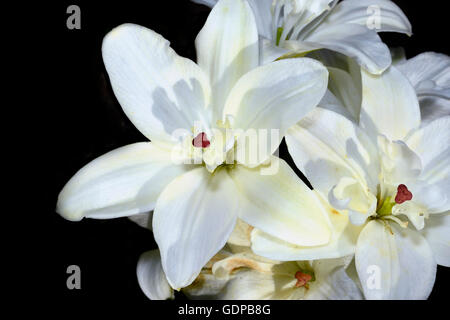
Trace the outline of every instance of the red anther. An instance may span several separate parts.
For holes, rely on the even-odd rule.
[[[395,202],[398,204],[400,204],[406,201],[408,201],[412,199],[413,197],[412,193],[408,190],[407,186],[403,184],[400,184],[397,189],[397,194],[395,198]]]
[[[210,143],[210,142],[207,138],[207,137],[206,133],[202,132],[203,133],[199,133],[192,141],[193,146],[199,148],[205,148],[209,147]]]
[[[306,285],[312,278],[312,276],[308,274],[302,273],[301,271],[297,271],[295,275],[296,280],[297,278],[297,284],[296,282],[295,287],[302,287]]]

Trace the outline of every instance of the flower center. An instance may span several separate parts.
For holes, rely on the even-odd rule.
[[[407,186],[403,184],[400,184],[397,189],[397,194],[395,198],[395,202],[398,204],[402,204],[403,202],[411,200],[413,197],[412,193],[408,190]]]
[[[312,279],[312,275],[306,273],[300,272],[302,271],[297,271],[295,274],[295,278],[297,279],[297,283],[295,285],[296,288],[303,287],[308,287],[308,281],[309,283]]]
[[[206,133],[202,132],[201,132],[192,140],[192,144],[194,147],[201,148],[207,148],[210,146],[210,142],[207,137]]]

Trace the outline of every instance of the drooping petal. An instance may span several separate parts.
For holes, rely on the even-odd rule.
[[[437,97],[425,97],[420,99],[420,104],[422,121],[421,123],[423,127],[433,121],[446,116],[450,116],[450,100]]]
[[[417,180],[423,168],[422,162],[418,154],[412,150],[404,141],[391,141],[384,136],[380,135],[377,140],[383,177],[383,180],[387,183],[392,185],[407,184]]]
[[[243,0],[221,0],[213,8],[203,28],[198,35],[196,40],[197,56],[199,66],[208,74],[212,85],[213,104],[214,112],[213,120],[220,120],[222,116],[222,112],[224,105],[229,93],[236,83],[244,74],[258,66],[259,62],[258,33],[253,13],[247,1]]]
[[[359,121],[360,112],[362,96],[357,84],[352,77],[350,73],[340,69],[331,67],[327,68],[330,73],[329,85],[329,89],[341,102],[351,114],[353,119],[355,119],[355,121]]]
[[[190,0],[196,3],[202,4],[208,6],[212,8],[219,0]]]
[[[342,103],[329,89],[326,93],[320,102],[317,108],[321,108],[329,110],[337,113],[343,116],[352,121],[356,121],[355,120],[352,114]]]
[[[65,186],[58,197],[57,212],[67,219],[75,221],[81,220],[83,217],[101,219],[115,218],[137,214],[153,210],[158,196],[170,181],[186,171],[186,166],[176,165],[171,162],[171,152],[156,146],[148,142],[129,145],[112,151],[94,160],[77,172]]]
[[[363,96],[360,120],[360,125],[375,139],[380,134],[384,135],[389,139],[393,141],[398,140],[402,140],[413,130],[420,126],[420,110],[418,100],[414,89],[409,81],[402,73],[392,66],[380,76],[374,76],[362,70]]]
[[[432,183],[450,179],[450,115],[436,120],[416,131],[406,140],[407,145],[419,156],[422,163],[423,170],[420,178],[430,183]]]
[[[436,264],[430,247],[425,239],[419,232],[406,228],[401,228],[395,223],[391,223],[388,227],[380,221],[373,220],[368,223],[359,236],[356,253],[356,266],[366,299],[426,299],[431,291],[435,280],[436,270]]]
[[[154,211],[153,222],[153,228],[155,239],[161,251],[162,265],[171,286],[176,289],[189,285],[196,277],[204,266],[225,244],[234,228],[238,214],[239,204],[239,194],[236,193],[234,183],[228,175],[226,170],[218,170],[212,175],[203,168],[198,168],[184,174],[173,181],[166,187],[159,197]]]
[[[264,174],[264,168],[249,169],[244,166],[238,166],[231,171],[231,175],[236,184],[238,190],[243,196],[241,212],[241,219],[253,226],[267,233],[294,244],[306,246],[322,245],[328,243],[330,239],[330,230],[326,212],[316,195],[300,180],[284,160],[273,157],[271,165],[273,170]]]
[[[116,28],[105,36],[102,47],[103,59],[115,94],[125,113],[133,123],[144,135],[155,143],[164,142],[178,142],[171,135],[176,129],[184,129],[190,131],[195,122],[200,122],[205,129],[209,128],[210,120],[207,107],[210,103],[210,87],[208,79],[201,69],[193,62],[177,55],[170,47],[168,41],[158,34],[141,26],[130,24],[125,24]]]
[[[358,24],[379,32],[395,32],[404,33],[408,35],[412,35],[412,28],[408,19],[399,7],[393,2],[389,0],[346,0],[340,2],[326,19],[324,23],[336,24]]]
[[[271,9],[273,0],[247,0],[247,1],[251,8],[254,14],[259,34],[264,37],[270,39],[272,36],[271,30],[272,22],[272,14]],[[220,0],[190,0],[196,3],[203,4],[212,8]]]
[[[152,300],[159,300],[174,299],[174,294],[173,289],[170,287],[162,268],[159,250],[148,251],[142,254],[139,259],[137,266],[137,276],[139,285],[147,297]]]
[[[259,35],[268,39],[272,39],[273,35],[272,30],[272,11],[271,11],[273,0],[247,0],[254,13]]]
[[[450,212],[444,213],[446,214],[435,216],[430,216],[426,223],[426,227],[422,231],[422,233],[428,242],[434,254],[435,259],[438,264],[443,266],[450,267]]]
[[[378,178],[378,170],[377,151],[371,142],[359,128],[356,124],[341,115],[334,112],[320,108],[316,108],[297,124],[288,130],[286,141],[289,152],[298,168],[306,175],[313,187],[321,193],[323,197],[327,198],[330,191],[344,177],[351,177],[358,181],[363,189],[368,189],[376,195]]]
[[[248,73],[242,77],[233,89],[227,101],[224,111],[224,115],[232,115],[234,119],[233,128],[256,133],[258,144],[256,149],[249,152],[257,152],[259,156],[256,163],[245,163],[253,167],[266,160],[278,147],[288,128],[295,124],[319,103],[326,91],[328,74],[327,70],[321,63],[309,58],[291,59],[278,61],[260,67]],[[238,139],[238,150],[242,145],[239,140],[245,139],[243,134]],[[271,136],[273,131],[277,133],[276,137]],[[246,144],[245,149],[253,146]]]
[[[349,255],[354,254],[356,243],[361,227],[357,227],[350,223],[347,214],[334,210],[328,204],[327,209],[332,228],[331,227],[332,234],[329,243],[325,245],[308,247],[294,245],[256,229],[253,230],[251,236],[252,250],[257,254],[272,259],[283,261],[294,261],[338,258]]]
[[[446,55],[432,52],[427,52],[418,55],[398,65],[397,68],[407,77],[414,87],[419,97],[423,97],[432,96],[450,99],[450,57]]]
[[[390,65],[392,61],[389,49],[381,40],[375,31],[363,26],[356,24],[340,24],[336,25],[331,23],[322,23],[317,29],[304,39],[303,43],[308,44],[312,47],[326,48],[343,54],[354,59],[364,68],[373,74],[380,74],[386,70]]]

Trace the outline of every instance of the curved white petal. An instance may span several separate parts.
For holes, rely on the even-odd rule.
[[[177,55],[170,47],[168,41],[158,34],[141,26],[130,24],[124,24],[114,29],[104,37],[102,48],[103,59],[115,94],[125,113],[137,128],[148,138],[154,142],[176,142],[175,138],[170,135],[177,129],[185,129],[190,131],[196,121],[201,122],[205,127],[209,128],[210,122],[207,108],[210,102],[210,87],[208,79],[199,67],[193,62]]]
[[[272,175],[264,175],[261,167],[253,169],[240,166],[231,171],[231,175],[236,184],[238,190],[243,196],[241,212],[241,219],[253,226],[265,232],[291,243],[306,246],[322,245],[328,243],[330,239],[330,230],[326,212],[315,193],[306,186],[296,175],[283,159],[274,158],[271,166],[278,166]]]
[[[444,180],[448,180],[450,177],[450,116],[446,116],[438,119],[414,132],[406,141],[407,145],[419,156],[422,163],[423,170],[420,178],[430,183],[437,182]]]
[[[313,266],[316,278],[316,282],[311,283],[310,288],[305,295],[305,299],[322,300],[363,300],[363,294],[353,280],[346,274],[346,265],[348,260],[351,260],[352,256],[339,259],[333,259],[317,260],[313,262]]]
[[[330,74],[328,89],[340,100],[343,105],[350,113],[355,121],[358,121],[360,113],[361,103],[362,99],[362,95],[361,91],[358,86],[355,82],[350,73],[340,69],[331,67],[327,67]]]
[[[170,181],[186,171],[186,167],[172,164],[170,152],[156,146],[152,143],[146,142],[129,145],[112,151],[94,160],[78,171],[65,186],[58,197],[57,212],[67,219],[75,221],[80,220],[84,217],[102,219],[114,218],[132,215],[153,210],[158,196]]]
[[[189,285],[196,277],[204,266],[225,244],[234,228],[238,214],[239,204],[239,196],[236,192],[234,184],[226,171],[218,169],[213,175],[201,167],[188,172],[171,182],[161,194],[158,199],[153,218],[153,228],[155,239],[161,251],[162,264],[168,280],[173,288],[178,289]]]
[[[247,1],[243,0],[221,0],[213,8],[204,26],[198,35],[196,40],[197,58],[198,64],[209,76],[212,86],[212,90],[214,114],[214,119],[219,120],[222,116],[222,111],[226,100],[231,90],[236,83],[244,74],[258,66],[259,62],[258,33],[254,17]]]
[[[128,217],[128,219],[135,223],[141,227],[147,229],[152,230],[152,223],[153,211],[149,211],[151,212],[147,212],[134,215]]]
[[[448,212],[442,215],[436,216],[430,216],[426,223],[426,227],[422,231],[422,233],[428,242],[434,254],[435,259],[438,264],[443,266],[450,267],[450,213]]]
[[[266,160],[277,148],[288,128],[295,124],[318,104],[326,92],[328,73],[326,69],[321,63],[308,58],[277,61],[260,67],[248,73],[242,77],[233,89],[226,103],[224,115],[232,115],[234,119],[233,128],[256,133],[258,140],[258,149],[250,152],[258,152],[258,162],[249,164],[253,166]],[[238,138],[238,149],[240,145],[239,141],[244,135]],[[276,136],[271,135],[275,130]]]
[[[326,93],[320,102],[317,108],[321,108],[329,110],[337,113],[343,116],[352,121],[356,121],[351,113],[333,93],[329,90],[328,89]]]
[[[264,37],[270,39],[272,36],[271,28],[272,26],[272,14],[271,9],[273,0],[247,0],[247,1],[251,8],[255,16],[255,19],[257,26],[259,34]],[[219,0],[190,0],[196,3],[203,4],[212,8],[216,4],[217,4]]]
[[[196,3],[202,4],[208,6],[212,8],[219,0],[190,0]]]
[[[363,26],[356,24],[341,24],[323,23],[303,41],[313,47],[317,47],[329,49],[343,54],[354,59],[364,68],[373,74],[380,74],[390,66],[392,61],[389,49],[381,40],[375,31]]]
[[[275,45],[273,41],[263,37],[260,37],[259,41],[260,53],[260,65],[264,65],[273,62],[284,55],[289,53],[289,50]]]
[[[419,100],[421,110],[421,114],[422,120],[421,124],[424,126],[433,121],[442,117],[450,116],[450,100],[442,98],[436,97],[424,97]]]
[[[431,96],[440,97],[450,99],[450,57],[446,55],[433,52],[427,52],[418,55],[398,65],[397,68],[407,77],[414,87],[418,96],[422,97]]]
[[[266,38],[270,39],[273,37],[272,30],[272,10],[271,12],[273,0],[247,0],[254,13],[259,35]]]
[[[326,18],[325,22],[333,24],[358,24],[379,32],[397,32],[404,33],[408,35],[412,35],[412,28],[408,19],[399,7],[393,2],[389,0],[346,0],[340,2],[334,9],[330,15]]]
[[[139,285],[147,297],[152,300],[159,300],[174,299],[174,294],[173,290],[169,285],[162,268],[159,250],[148,251],[142,254],[139,259],[137,266],[137,276]]]
[[[406,137],[408,133],[420,126],[420,110],[417,97],[413,87],[406,77],[397,69],[392,66],[380,76],[374,76],[362,70],[363,95],[360,121],[360,125],[375,139],[380,134],[384,135],[391,140],[402,140]]]
[[[310,260],[323,259],[338,258],[349,255],[354,254],[356,243],[361,227],[357,227],[350,223],[347,215],[330,208],[328,213],[331,223],[332,234],[329,243],[321,246],[317,246],[307,247],[294,245],[256,229],[252,231],[251,236],[252,250],[257,254],[272,259],[283,261],[289,261]]]
[[[401,228],[395,223],[389,223],[390,229],[382,222],[374,220],[368,223],[359,236],[355,258],[356,266],[366,299],[402,299],[409,300],[426,299],[431,292],[435,280],[436,266],[431,249],[424,237],[419,232],[406,228]]]
[[[351,177],[358,181],[363,189],[369,188],[375,195],[378,178],[378,156],[377,151],[371,142],[359,128],[356,124],[341,115],[334,112],[320,108],[316,108],[297,124],[289,129],[286,140],[289,152],[298,168],[302,171],[309,180],[314,188],[320,192],[326,199],[331,189],[339,183],[342,178]]]

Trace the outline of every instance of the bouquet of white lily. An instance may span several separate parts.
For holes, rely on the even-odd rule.
[[[397,60],[376,32],[396,32],[412,35],[411,25],[399,7],[389,0],[192,0],[212,8],[206,23],[196,38],[197,63],[179,56],[162,36],[149,29],[131,23],[118,26],[104,37],[102,49],[103,59],[115,95],[128,118],[149,141],[133,144],[111,151],[83,167],[63,188],[57,202],[57,212],[67,220],[78,221],[84,218],[105,219],[128,217],[152,231],[159,249],[143,253],[137,265],[138,284],[150,299],[170,299],[177,290],[194,299],[427,299],[434,285],[437,265],[450,267],[450,57],[428,51],[408,60],[403,55]],[[293,168],[276,153],[283,139],[297,168]],[[293,170],[299,169],[310,182],[312,190]]]

